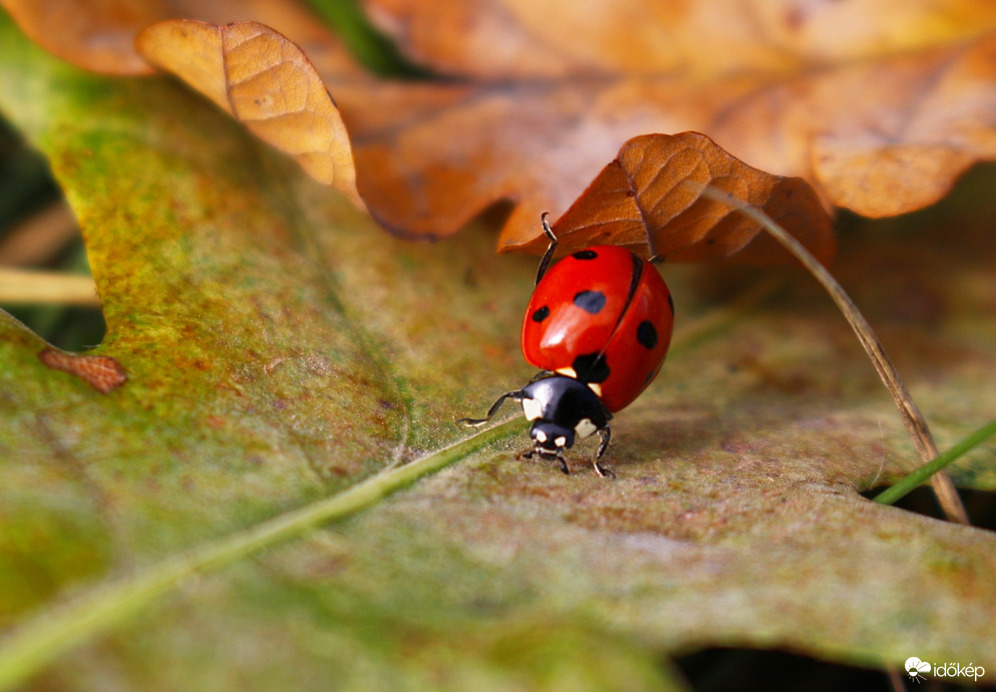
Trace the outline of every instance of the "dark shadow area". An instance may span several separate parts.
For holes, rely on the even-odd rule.
[[[996,532],[996,492],[967,489],[959,488],[959,493],[965,506],[971,521],[974,526]],[[921,486],[896,502],[894,506],[929,517],[943,519],[943,515],[932,490],[927,486]],[[862,493],[865,498],[872,499],[884,490],[884,485]]]
[[[684,674],[690,687],[697,692],[777,691],[782,692],[891,692],[896,689],[885,672],[830,663],[784,652],[743,649],[713,648],[678,658],[674,662]],[[903,670],[898,670],[904,690],[923,692],[955,692],[978,688],[942,681],[925,673],[916,681]]]
[[[84,245],[78,229],[52,229],[51,223],[31,223],[44,215],[52,216],[52,209],[64,204],[62,194],[43,156],[29,147],[4,121],[0,119],[0,268],[89,274]],[[80,351],[98,345],[104,337],[106,327],[102,311],[97,308],[83,308],[60,305],[16,304],[4,303],[0,298],[0,307],[11,314],[53,345],[72,351]]]

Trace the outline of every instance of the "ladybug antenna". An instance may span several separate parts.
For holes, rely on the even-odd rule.
[[[524,395],[520,389],[502,394],[494,403],[488,411],[485,417],[480,419],[462,418],[457,420],[456,423],[464,427],[477,427],[489,422],[498,411],[506,400],[511,399],[515,401],[521,401]]]
[[[549,212],[543,212],[541,215],[541,223],[544,233],[550,242],[546,251],[540,263],[537,274],[536,283],[538,285],[548,268],[558,245],[558,240],[551,227],[547,219]]]

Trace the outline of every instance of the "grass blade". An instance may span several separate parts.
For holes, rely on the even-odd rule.
[[[976,430],[930,462],[918,468],[898,482],[882,492],[873,499],[877,502],[891,505],[923,483],[934,474],[943,469],[968,452],[996,436],[996,420],[993,420]]]

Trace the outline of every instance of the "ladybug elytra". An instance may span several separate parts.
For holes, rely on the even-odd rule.
[[[654,380],[662,365],[670,342],[673,324],[673,305],[670,292],[654,265],[619,246],[596,245],[570,255],[549,267],[558,242],[543,214],[542,224],[550,243],[538,270],[537,284],[525,314],[522,331],[522,349],[525,360],[541,370],[524,388],[502,394],[482,419],[460,419],[464,425],[477,426],[489,421],[508,398],[520,402],[527,419],[533,422],[530,433],[534,445],[520,455],[560,461],[561,470],[570,473],[563,453],[577,441],[597,433],[601,439],[593,466],[599,475],[615,475],[597,462],[609,446],[611,415],[629,405]]]

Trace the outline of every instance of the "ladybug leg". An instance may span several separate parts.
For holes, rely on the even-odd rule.
[[[596,461],[593,462],[594,469],[599,476],[603,478],[609,478],[616,479],[616,474],[610,469],[600,464]]]
[[[554,254],[558,245],[558,241],[547,220],[548,212],[544,212],[541,216],[541,223],[545,234],[550,241],[550,243],[540,263],[537,274],[536,282],[537,286],[551,263]]]
[[[607,449],[611,438],[611,431],[608,425],[605,426],[597,431],[600,439],[600,444],[596,456],[596,460],[601,458]]]
[[[598,461],[603,455],[607,449],[611,436],[611,431],[608,425],[597,431],[600,439],[600,443],[593,465],[596,472],[601,478],[616,478],[616,474],[610,469],[601,465]]]
[[[555,460],[560,462],[560,469],[565,475],[570,475],[571,471],[568,465],[566,457],[561,449],[556,452],[552,452],[536,446],[532,446],[520,452],[516,455],[516,459],[531,459],[536,455],[545,460]]]
[[[476,427],[487,423],[498,411],[507,399],[511,399],[520,402],[525,394],[520,390],[503,393],[494,403],[490,408],[484,418],[478,419],[462,418],[457,420],[456,423],[467,427]]]
[[[571,474],[566,458],[562,452],[556,456],[560,463],[560,469],[564,474],[569,475]]]
[[[557,452],[553,452],[540,448],[533,450],[543,458],[549,460],[555,460],[559,462],[561,471],[566,475],[570,475],[571,471],[562,448],[558,448]]]

